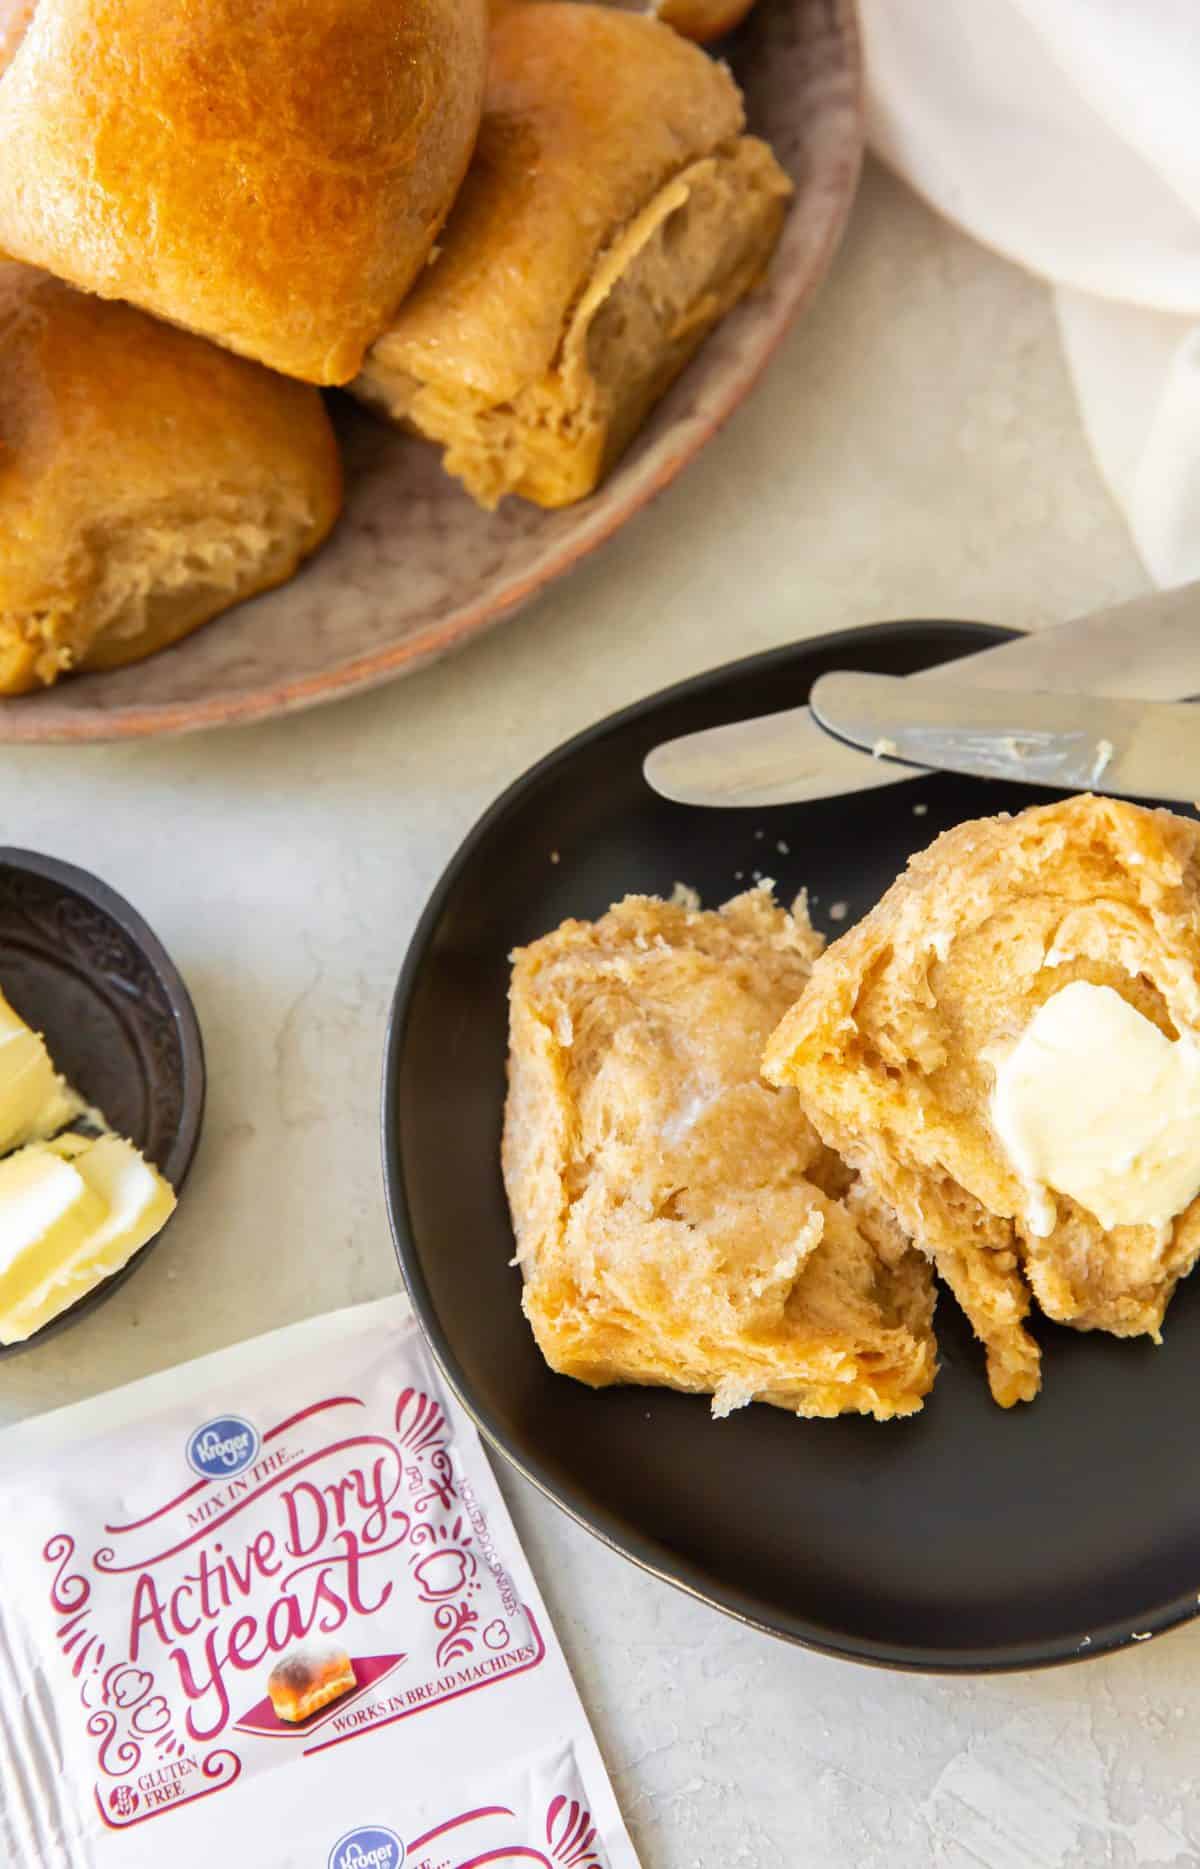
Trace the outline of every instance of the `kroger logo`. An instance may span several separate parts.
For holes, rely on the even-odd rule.
[[[357,1829],[340,1839],[331,1852],[328,1869],[400,1869],[405,1860],[405,1843],[388,1828],[372,1826]]]
[[[214,1419],[202,1425],[190,1437],[187,1447],[187,1461],[194,1471],[206,1478],[223,1478],[240,1472],[254,1461],[259,1450],[260,1437],[252,1425],[239,1417],[227,1416]]]

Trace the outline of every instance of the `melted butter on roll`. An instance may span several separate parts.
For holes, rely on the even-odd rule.
[[[1031,1228],[1044,1238],[1054,1229],[1055,1213],[1045,1191],[1064,1193],[1094,1214],[1105,1228],[1142,1225],[1164,1228],[1200,1193],[1200,1045],[1186,1034],[1174,1042],[1111,987],[1076,980],[1059,990],[1037,1010],[1018,1042],[998,1063],[990,1109],[991,1123],[1031,1194]]]

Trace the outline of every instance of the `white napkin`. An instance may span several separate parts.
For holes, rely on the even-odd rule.
[[[876,151],[941,211],[981,240],[1053,283],[1062,339],[1089,440],[1151,577],[1164,586],[1200,577],[1200,3],[1196,0],[859,0],[867,65],[870,137]]]

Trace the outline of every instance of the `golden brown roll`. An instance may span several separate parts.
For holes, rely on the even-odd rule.
[[[106,668],[148,656],[242,599],[285,580],[330,531],[339,511],[341,484],[336,444],[320,394],[121,305],[84,295],[36,270],[0,259],[0,694],[11,695],[51,683],[70,668]]]
[[[0,49],[0,248],[104,297],[122,298],[294,376],[318,383],[346,382],[425,261],[465,170],[478,126],[486,56],[486,0],[203,0],[40,0],[6,70]],[[19,33],[23,6],[9,18]]]
[[[757,1398],[808,1417],[861,1411],[885,1419],[918,1410],[935,1374],[929,1265],[859,1200],[848,1173],[807,1124],[795,1092],[771,1090],[758,1076],[759,1052],[778,1015],[805,983],[819,943],[800,903],[794,917],[775,905],[764,887],[711,912],[630,896],[595,923],[570,922],[515,955],[503,1165],[524,1279],[523,1307],[550,1367],[593,1386],[637,1382],[711,1394],[716,1415]]]
[[[1200,826],[1113,800],[1084,797],[956,827],[919,855],[873,911],[821,956],[809,985],[769,1042],[763,1068],[770,1081],[795,1088],[826,1143],[842,1152],[873,1195],[932,1256],[986,1348],[991,1391],[1002,1405],[1032,1398],[1040,1384],[1039,1351],[1023,1323],[1033,1295],[1047,1316],[1078,1328],[1157,1336],[1175,1284],[1200,1255],[1200,986]]]
[[[764,143],[742,135],[742,101],[729,72],[662,25],[642,15],[552,2],[503,10],[494,24],[485,111],[476,156],[442,238],[439,254],[370,354],[354,388],[365,400],[444,446],[446,467],[487,507],[511,491],[555,508],[589,493],[715,323],[760,277],[778,237],[791,185]]]

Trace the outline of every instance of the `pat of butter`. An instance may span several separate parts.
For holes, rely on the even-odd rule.
[[[1012,1050],[998,1061],[990,1111],[992,1125],[1031,1195],[1032,1229],[1042,1237],[1054,1229],[1055,1215],[1047,1190],[1068,1196],[1095,1215],[1103,1226],[1148,1225],[1163,1229],[1200,1193],[1200,1044],[1186,1033],[1173,1043],[1114,989],[1075,980],[1043,1003]]]
[[[79,1181],[88,1198],[86,1225],[68,1234],[44,1234],[0,1280],[0,1343],[23,1341],[121,1267],[166,1224],[177,1202],[173,1189],[130,1143],[112,1134],[93,1138],[68,1135],[46,1145],[32,1144],[0,1164],[0,1258],[6,1256],[11,1237],[6,1172],[20,1164],[22,1176],[32,1184],[52,1185],[63,1172]]]
[[[32,1140],[50,1138],[82,1112],[83,1104],[55,1069],[43,1039],[21,1019],[0,992],[0,1152],[5,1152]]]
[[[39,1145],[31,1145],[0,1162],[0,1318],[36,1284],[77,1251],[106,1219],[106,1206],[73,1164]]]

